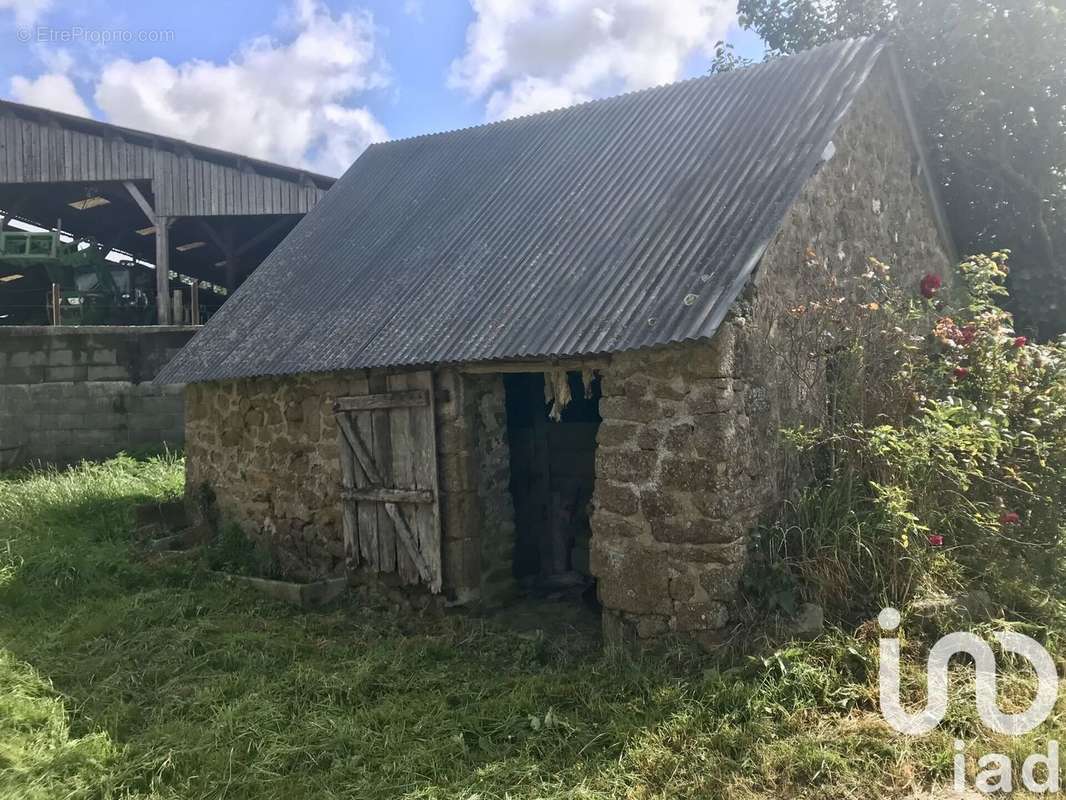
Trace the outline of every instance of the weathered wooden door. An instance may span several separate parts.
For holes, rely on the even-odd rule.
[[[342,474],[343,521],[346,556],[350,570],[363,562],[377,572],[396,572],[406,584],[422,583],[435,593],[441,590],[441,541],[432,373],[419,372],[371,378],[369,395],[339,398],[334,407],[339,430]]]

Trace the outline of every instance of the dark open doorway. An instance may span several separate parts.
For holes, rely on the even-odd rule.
[[[553,591],[572,587],[589,596],[594,595],[589,567],[589,545],[590,541],[589,508],[594,489],[596,436],[601,419],[598,408],[600,393],[599,379],[592,379],[586,389],[580,372],[567,373],[571,398],[556,422],[549,417],[551,404],[546,397],[544,376],[539,373],[518,373],[505,375],[506,401],[511,467],[511,491],[515,510],[517,538],[513,566],[515,575],[527,588]]]

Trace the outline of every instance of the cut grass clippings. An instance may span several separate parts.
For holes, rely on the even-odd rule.
[[[313,613],[280,605],[218,580],[199,565],[147,558],[132,545],[132,509],[138,502],[176,497],[182,490],[182,463],[173,457],[143,460],[120,457],[104,464],[5,476],[0,489],[0,798],[212,798],[270,800],[349,798],[737,798],[910,796],[912,789],[950,778],[951,734],[911,740],[890,732],[876,712],[875,641],[858,641],[837,633],[763,657],[737,656],[717,661],[682,650],[640,660],[604,656],[595,644],[520,634],[499,624],[453,614],[443,618],[407,616],[350,601]]]

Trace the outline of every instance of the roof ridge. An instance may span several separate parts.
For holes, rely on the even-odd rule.
[[[776,65],[783,59],[794,61],[808,59],[829,48],[842,47],[859,43],[865,44],[883,38],[880,34],[834,40],[794,54],[771,56],[762,61],[724,73],[702,74],[597,98],[593,98],[569,105],[526,114],[438,131],[434,131],[371,143],[364,152],[388,146],[462,133],[474,130],[492,128],[548,115],[565,113],[578,109],[619,100],[672,87],[678,87],[694,83],[733,79],[740,74],[747,74],[752,70],[763,70]]]

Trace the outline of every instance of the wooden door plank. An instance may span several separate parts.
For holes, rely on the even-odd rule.
[[[422,578],[427,584],[431,582],[432,578],[429,567],[420,550],[415,539],[415,535],[408,525],[398,506],[393,503],[384,503],[385,509],[395,523],[396,536],[401,545],[401,550],[411,562],[417,576]]]
[[[379,473],[378,485],[394,487],[392,465],[392,449],[390,423],[390,413],[388,409],[375,409],[369,411],[373,432],[372,456]],[[383,505],[375,504],[376,508],[379,546],[379,570],[383,572],[395,572],[397,567],[397,548],[394,522]],[[388,390],[387,379],[383,374],[370,374],[368,388],[371,393],[383,393]]]
[[[353,421],[352,416],[342,412],[335,416],[346,446],[352,452],[358,476],[362,479],[359,485],[366,487],[375,485],[380,486],[381,480],[373,461],[366,441],[373,441],[372,421],[369,415],[356,415]],[[359,549],[362,557],[374,571],[381,571],[378,521],[379,511],[368,503],[357,503],[357,515],[359,535]]]
[[[350,419],[345,415],[340,415],[337,419],[339,427],[354,455],[358,460],[360,466],[371,486],[382,486],[383,478],[365,441],[352,424]]]
[[[413,452],[420,444],[412,437],[411,424],[412,406],[391,406],[388,411],[393,459],[389,487],[414,488]],[[398,547],[397,552],[397,571],[402,581],[407,584],[418,583],[422,572],[417,565],[417,560],[409,550],[420,551],[418,532],[416,508],[411,505],[395,511],[405,519],[403,526],[391,512],[398,536],[406,529],[411,534],[411,547]],[[387,375],[386,384],[391,397],[407,396],[407,374]]]
[[[342,525],[346,571],[350,572],[359,566],[357,505],[354,498],[343,496],[342,501]],[[342,493],[346,494],[356,490],[357,482],[357,472],[354,453],[342,429],[338,426],[339,449],[342,477]]]
[[[355,412],[375,409],[416,407],[428,405],[429,399],[425,391],[417,390],[413,391],[392,391],[384,393],[370,394],[363,396],[345,397],[337,399],[334,406],[334,411],[348,411]],[[389,376],[390,385],[393,378],[401,378],[405,376]]]
[[[410,409],[412,439],[415,443],[412,462],[413,488],[430,493],[434,502],[413,507],[415,522],[415,531],[421,553],[426,562],[429,575],[426,582],[431,591],[435,593],[441,590],[442,571],[441,564],[442,550],[438,495],[436,432],[432,372],[424,371],[408,375],[408,387],[424,390],[428,399],[427,407]]]
[[[351,500],[370,502],[384,502],[418,504],[430,504],[434,502],[435,498],[432,492],[414,489],[403,489],[379,487],[351,488],[346,487],[343,492],[344,497]]]
[[[380,548],[378,524],[379,510],[369,503],[357,503],[357,512],[360,534],[360,551],[363,557],[375,572],[380,570]],[[371,417],[367,414],[358,414],[354,415],[340,414],[350,421],[351,428],[357,434],[358,440],[362,443],[365,457],[370,458],[370,450],[373,440],[373,427]],[[370,475],[365,475],[366,481],[365,486],[380,485],[380,476],[376,476],[377,482],[371,479]]]

